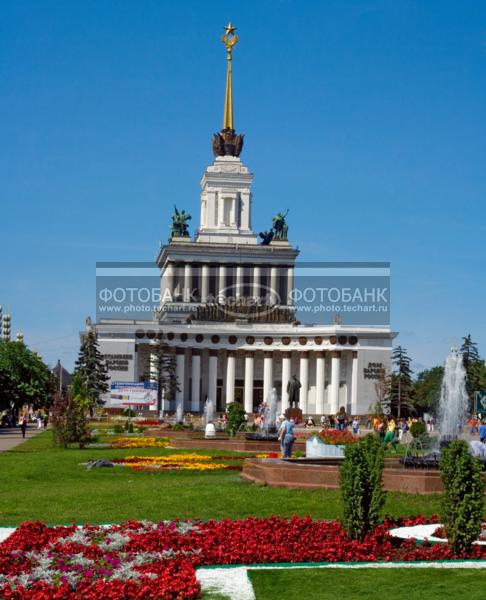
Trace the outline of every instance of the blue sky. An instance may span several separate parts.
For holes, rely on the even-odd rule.
[[[2,234],[0,303],[11,308],[13,331],[23,330],[26,340],[52,364],[59,358],[70,367],[77,352],[78,334],[87,315],[95,315],[95,261],[151,260],[167,235],[173,204],[193,214],[192,231],[199,218],[199,178],[212,159],[210,137],[221,127],[226,55],[218,36],[230,18],[237,26],[241,38],[234,55],[235,127],[247,137],[242,158],[255,174],[253,223],[256,231],[268,228],[276,211],[289,208],[289,236],[305,260],[371,260],[392,262],[392,326],[416,363],[429,366],[442,362],[452,339],[470,332],[486,354],[486,329],[484,316],[486,240],[486,3],[480,1],[247,1],[38,1],[6,0],[1,5],[0,32],[0,186]]]

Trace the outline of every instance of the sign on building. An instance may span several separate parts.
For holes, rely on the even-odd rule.
[[[474,396],[475,401],[476,413],[480,413],[485,414],[486,412],[486,391],[482,390],[484,391],[475,391]]]
[[[157,403],[157,383],[153,382],[111,382],[110,402],[111,406],[143,406],[150,409],[156,409]]]

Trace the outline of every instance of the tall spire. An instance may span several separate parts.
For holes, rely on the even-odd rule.
[[[227,52],[227,69],[223,121],[223,126],[220,133],[214,134],[212,144],[214,156],[232,156],[237,157],[240,155],[243,145],[243,135],[237,135],[234,130],[233,109],[232,82],[232,51],[239,39],[235,32],[236,28],[230,23],[224,28],[225,32],[221,39],[225,45]]]
[[[230,22],[225,28],[225,34],[221,38],[227,49],[227,70],[226,85],[223,120],[223,130],[229,129],[234,130],[233,119],[233,108],[232,85],[232,54],[233,48],[239,40],[238,36],[235,32],[236,28]]]

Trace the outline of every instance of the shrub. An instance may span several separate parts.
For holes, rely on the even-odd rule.
[[[382,486],[382,473],[384,461],[384,451],[382,446],[373,436],[368,435],[359,442],[345,447],[345,458],[340,471],[341,491],[344,505],[343,526],[350,538],[358,540],[362,540],[377,524],[385,501],[385,493]]]
[[[424,422],[422,421],[416,421],[411,424],[410,429],[411,434],[413,438],[417,438],[427,433],[426,426]]]
[[[119,434],[123,433],[124,429],[121,425],[122,424],[115,424],[113,428],[114,433]]]
[[[482,467],[480,461],[469,454],[467,443],[461,440],[456,440],[443,450],[440,468],[444,489],[442,501],[442,518],[449,544],[453,549],[455,553],[464,553],[469,551],[473,542],[478,538],[481,532],[484,484],[481,473]]]
[[[230,435],[234,436],[241,426],[246,423],[245,416],[245,412],[243,407],[240,402],[235,401],[227,405],[228,420],[227,423],[227,430],[230,434]]]

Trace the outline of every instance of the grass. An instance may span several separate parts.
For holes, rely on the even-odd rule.
[[[486,571],[475,569],[356,569],[325,569],[251,570],[249,574],[257,600],[268,600],[284,598],[288,600],[334,600],[339,597],[348,600],[362,600],[380,598],[392,598],[396,600],[443,600],[443,598],[467,598],[467,600],[481,600],[485,599]]]
[[[136,472],[121,468],[86,470],[82,464],[92,459],[119,457],[133,455],[161,455],[179,451],[153,448],[117,450],[107,448],[67,449],[51,448],[51,431],[46,431],[8,452],[0,453],[0,525],[16,525],[25,520],[38,519],[48,523],[93,523],[116,522],[129,519],[199,518],[203,519],[242,518],[247,516],[292,515],[310,515],[315,518],[330,519],[338,518],[341,512],[340,490],[293,490],[260,486],[243,481],[237,471],[204,472]],[[394,516],[409,516],[420,513],[430,515],[439,510],[439,496],[426,496],[388,493],[385,513]],[[212,451],[202,450],[204,454],[222,455],[222,450]],[[232,451],[223,454],[239,454]]]

